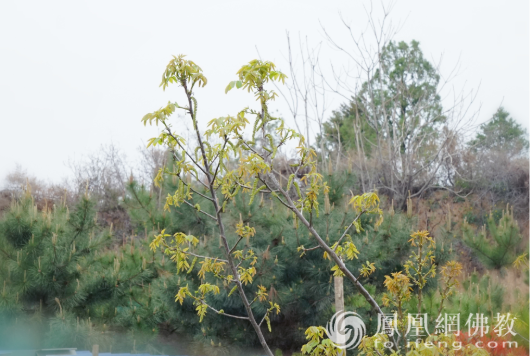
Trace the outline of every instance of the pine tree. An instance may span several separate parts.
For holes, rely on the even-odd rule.
[[[71,213],[66,205],[47,207],[40,213],[27,192],[25,196],[20,202],[15,202],[4,218],[1,229],[0,246],[5,257],[2,261],[1,276],[5,283],[6,291],[5,303],[18,299],[24,303],[26,310],[45,312],[57,311],[63,308],[74,308],[88,297],[81,291],[79,282],[82,268],[90,259],[92,252],[107,245],[111,237],[110,233],[96,234],[95,212],[93,203],[86,197],[82,198]]]
[[[95,342],[104,348],[113,345],[119,349],[120,345],[111,336],[122,333],[130,335],[124,341],[123,348],[133,343],[140,345],[149,342],[158,332],[157,326],[166,319],[166,310],[163,302],[153,300],[151,282],[160,275],[171,275],[161,264],[161,256],[150,253],[147,240],[132,237],[121,245],[112,245],[114,238],[111,229],[103,229],[96,224],[95,203],[86,195],[81,197],[71,211],[66,205],[46,207],[41,211],[37,209],[28,190],[21,200],[13,203],[0,222],[0,252],[5,257],[0,260],[0,279],[3,283],[0,295],[0,310],[2,335],[10,335],[13,330],[27,337],[13,338],[0,338],[0,346],[7,347],[23,346],[32,341],[34,348],[51,347],[71,347],[90,348]]]
[[[0,297],[1,312],[11,314],[11,317],[17,319],[22,316],[30,314],[40,317],[54,315],[64,316],[67,311],[80,308],[91,295],[81,287],[82,269],[89,263],[95,251],[107,245],[112,237],[109,231],[102,233],[96,230],[94,203],[85,195],[71,212],[65,204],[45,207],[41,212],[34,203],[29,188],[20,201],[15,201],[5,215],[0,225],[0,250],[4,256],[0,262],[0,278],[3,282],[3,288]]]
[[[462,229],[464,241],[477,252],[478,257],[488,266],[498,269],[513,263],[518,255],[522,250],[521,244],[522,240],[522,236],[517,223],[513,216],[513,210],[508,206],[503,210],[501,219],[496,223],[494,216],[490,213],[487,222],[487,229],[484,225],[477,234],[471,226],[465,220]]]

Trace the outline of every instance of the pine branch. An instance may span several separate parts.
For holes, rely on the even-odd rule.
[[[136,190],[133,187],[131,190],[135,198],[140,205],[143,210],[145,210],[148,214],[150,218],[153,225],[155,225],[154,219],[152,215],[151,211],[148,210],[141,201],[137,194]]]

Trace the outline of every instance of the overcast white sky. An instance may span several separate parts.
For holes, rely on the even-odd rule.
[[[103,144],[114,142],[133,160],[136,156],[136,148],[158,132],[152,128],[144,128],[140,121],[141,117],[174,99],[175,89],[164,92],[158,87],[161,75],[172,54],[184,53],[202,67],[209,80],[208,86],[196,94],[200,102],[199,118],[203,120],[236,112],[254,99],[240,92],[224,96],[224,88],[241,65],[256,57],[256,45],[263,59],[275,61],[281,69],[286,51],[285,31],[306,36],[315,43],[323,40],[319,21],[339,39],[346,39],[346,34],[340,24],[339,11],[360,31],[367,22],[363,7],[368,1],[311,0],[257,1],[92,1],[1,1],[0,9],[0,180],[18,164],[37,177],[55,181],[70,174],[66,162],[97,150]],[[455,87],[480,88],[477,99],[482,104],[480,120],[489,118],[501,102],[514,118],[528,128],[529,110],[529,6],[528,0],[480,1],[428,1],[398,0],[392,13],[393,21],[405,21],[404,26],[397,36],[398,40],[419,40],[426,58],[438,58],[444,53],[442,72],[451,68],[460,59],[460,75],[454,82]],[[322,50],[331,59],[336,54],[324,45]],[[287,115],[285,106],[278,102],[279,113]]]

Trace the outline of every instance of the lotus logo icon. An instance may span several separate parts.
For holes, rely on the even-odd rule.
[[[357,313],[351,312],[339,311],[333,315],[332,319],[326,326],[326,333],[329,338],[335,345],[337,347],[341,349],[352,349],[358,346],[366,332],[365,324]]]

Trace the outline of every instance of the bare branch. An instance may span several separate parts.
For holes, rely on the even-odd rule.
[[[216,218],[213,216],[207,213],[202,210],[198,210],[190,203],[186,200],[184,200],[184,204],[185,203],[191,207],[195,210],[207,216],[213,220],[217,222],[217,218]]]

